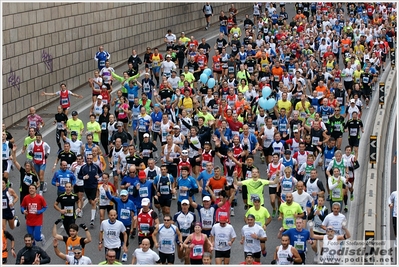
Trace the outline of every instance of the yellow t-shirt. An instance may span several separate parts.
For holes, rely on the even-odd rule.
[[[205,119],[204,124],[207,125],[208,125],[208,121],[210,121],[215,120],[215,119],[212,114],[211,115],[208,111],[206,115],[205,116],[202,112],[198,112],[198,117],[204,117]]]
[[[100,134],[95,132],[96,131],[101,131],[101,127],[99,123],[95,121],[94,123],[88,122],[87,125],[87,131],[92,133],[93,135],[93,142],[99,142],[100,140]]]
[[[265,207],[261,206],[260,205],[260,209],[258,210],[255,209],[255,207],[251,207],[247,212],[244,217],[248,217],[249,214],[251,214],[255,216],[255,223],[262,227],[265,225],[266,221],[270,216],[269,212],[268,211]]]
[[[296,219],[294,216],[295,212],[297,214],[301,214],[303,211],[301,207],[298,203],[294,202],[292,202],[292,204],[288,206],[287,203],[283,203],[281,204],[279,210],[281,214],[282,212],[283,218],[283,228],[286,229],[295,228],[295,223]]]
[[[71,118],[67,120],[66,128],[67,127],[72,133],[72,131],[76,131],[78,135],[77,138],[79,140],[81,140],[81,136],[80,132],[84,129],[84,125],[82,121],[83,120],[77,119],[76,121],[72,118]],[[71,137],[69,133],[69,137],[71,140]]]
[[[353,74],[354,81],[357,83],[361,82],[360,81],[360,77],[363,72],[364,74],[364,71],[362,70],[358,71],[360,70],[355,70]]]
[[[287,112],[291,110],[292,104],[291,102],[287,100],[284,103],[284,101],[280,99],[279,101],[278,99],[277,105],[279,112],[282,108],[286,108],[285,109]]]
[[[310,106],[310,104],[307,100],[305,103],[305,109],[303,106],[301,102],[298,102],[295,106],[295,110],[299,111],[299,120],[304,121],[306,119],[306,115]]]

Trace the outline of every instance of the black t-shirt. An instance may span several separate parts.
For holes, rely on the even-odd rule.
[[[130,155],[125,157],[126,161],[127,164],[131,165],[135,164],[134,165],[137,167],[141,166],[140,165],[143,161],[140,157],[136,156],[132,156]]]
[[[77,161],[76,160],[76,154],[73,152],[72,151],[66,152],[63,150],[58,154],[58,159],[61,161],[59,162],[66,161],[69,167],[73,162]]]
[[[38,178],[37,175],[31,172],[30,173],[26,173],[26,171],[22,166],[20,169],[20,189],[21,195],[23,195],[24,196],[29,194],[29,186],[38,182]],[[21,200],[22,202],[22,199]]]
[[[181,45],[175,45],[173,48],[173,49],[176,53],[176,57],[179,58],[184,58],[184,52],[186,48],[183,44]]]
[[[68,116],[63,113],[59,113],[55,114],[55,120],[57,123],[64,122],[64,125],[66,125],[68,118]]]
[[[64,193],[57,197],[56,202],[60,204],[61,205],[61,209],[65,209],[67,210],[66,214],[65,214],[61,216],[62,218],[67,217],[75,217],[75,213],[76,205],[75,205],[79,200],[78,196],[77,195],[72,193],[68,195],[69,194]],[[72,212],[73,210],[72,215],[68,215]]]
[[[132,137],[130,133],[124,131],[120,132],[118,132],[118,131],[114,133],[112,137],[112,140],[114,143],[117,138],[121,138],[122,144],[125,143],[126,143],[132,140]]]
[[[221,39],[217,38],[219,39],[216,39],[216,46],[220,53],[222,52],[222,48],[227,45],[227,41],[223,38]]]
[[[202,44],[204,43],[200,43],[198,47],[198,49],[202,48],[204,49],[204,53],[208,54],[210,50],[211,47],[210,46],[208,43]]]
[[[168,88],[164,89],[163,89],[159,91],[159,95],[161,98],[161,100],[165,99],[169,97],[169,98],[173,98],[172,97],[174,93],[174,91]]]

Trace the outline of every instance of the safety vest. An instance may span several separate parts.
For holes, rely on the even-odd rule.
[[[332,177],[333,179],[333,184],[334,184],[338,182],[338,184],[339,185],[332,190],[329,191],[331,191],[330,196],[331,194],[331,199],[333,202],[338,201],[338,202],[343,200],[343,182],[341,181],[341,177],[338,177],[338,181],[335,178],[336,177]]]

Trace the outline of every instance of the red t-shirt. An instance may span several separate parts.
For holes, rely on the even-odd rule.
[[[231,119],[226,118],[227,123],[228,122],[230,130],[232,131],[236,131],[237,132],[243,127],[243,123],[242,123],[239,121],[238,120],[235,122]]]
[[[34,198],[29,195],[25,196],[21,204],[21,207],[23,207],[29,212],[26,216],[26,225],[29,226],[42,226],[43,224],[43,212],[42,214],[38,214],[36,213],[44,207],[47,207],[47,204],[45,200],[41,195],[37,194]]]

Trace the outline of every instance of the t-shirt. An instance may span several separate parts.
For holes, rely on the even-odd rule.
[[[94,142],[98,143],[100,140],[100,134],[95,132],[97,131],[101,131],[101,127],[99,123],[97,122],[93,122],[95,123],[88,122],[87,125],[87,131],[92,133],[93,135],[93,142]]]
[[[75,256],[65,255],[66,257],[66,261],[71,265],[91,265],[92,263],[91,259],[89,257],[85,256],[83,256],[79,259],[75,259]]]
[[[159,255],[151,249],[147,249],[149,250],[145,252],[143,252],[142,248],[137,248],[132,255],[136,258],[137,262],[137,265],[155,265],[157,261],[161,260],[160,259]]]
[[[262,179],[255,180],[251,179],[246,180],[242,181],[242,185],[246,185],[247,187],[248,195],[247,200],[248,198],[248,205],[253,205],[252,199],[257,196],[259,197],[261,201],[261,205],[265,204],[264,203],[264,198],[263,194],[264,188],[265,185],[269,185],[270,181]]]
[[[36,140],[36,137],[35,136],[32,138],[29,136],[25,138],[24,141],[24,147],[28,147],[29,145],[30,144]],[[33,157],[31,156],[27,153],[26,155],[27,159],[32,160],[33,160]]]
[[[296,219],[294,216],[295,212],[296,214],[300,214],[303,212],[301,207],[298,203],[294,202],[293,202],[289,205],[286,203],[282,203],[280,206],[279,210],[283,215],[283,228],[285,229],[294,228]]]
[[[249,214],[251,214],[255,216],[255,223],[262,227],[265,225],[266,221],[270,216],[269,212],[268,211],[265,207],[261,206],[260,207],[257,211],[255,207],[252,207],[246,212],[245,217],[248,217]]]
[[[66,125],[69,131],[70,129],[71,133],[72,131],[76,131],[78,134],[78,140],[81,140],[81,136],[80,131],[84,129],[84,125],[81,119],[74,120],[72,117],[70,120],[69,118]],[[71,139],[70,135],[69,136]]]

